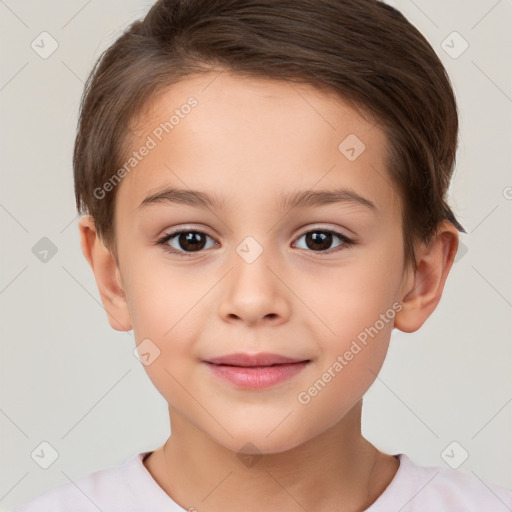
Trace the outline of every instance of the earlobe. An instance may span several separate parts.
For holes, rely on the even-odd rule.
[[[404,280],[400,293],[402,309],[395,317],[395,327],[404,332],[413,332],[419,329],[434,311],[440,301],[447,277],[453,263],[458,247],[458,231],[453,225],[443,221],[429,244],[422,243],[417,250],[417,267],[410,270]]]
[[[113,329],[120,331],[127,331],[132,329],[125,293],[121,278],[121,274],[117,264],[110,251],[106,249],[103,243],[98,236],[95,227],[93,219],[89,214],[80,218],[79,225],[81,243],[82,251],[93,271],[103,305],[107,313],[109,322]]]

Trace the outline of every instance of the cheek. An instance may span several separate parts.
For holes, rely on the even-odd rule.
[[[176,330],[180,329],[180,324],[187,320],[187,311],[191,309],[203,287],[197,279],[186,278],[180,270],[164,264],[160,261],[137,261],[133,259],[127,267],[128,280],[127,287],[127,299],[134,330],[139,336],[135,338],[154,336],[157,339],[166,339],[172,337]]]
[[[194,283],[179,276],[176,271],[152,265],[144,265],[136,273],[132,272],[127,289],[128,302],[136,344],[140,346],[139,353],[143,361],[143,353],[150,354],[143,366],[152,383],[170,405],[180,408],[180,404],[188,404],[189,397],[180,384],[187,380],[183,377],[192,374],[194,363],[194,340],[199,334],[194,330],[198,327],[194,305],[202,294]]]
[[[396,300],[396,292],[401,276],[401,260],[390,247],[385,247],[380,250],[356,253],[350,264],[336,272],[317,277],[314,288],[311,284],[311,278],[304,280],[301,287],[303,294],[307,292],[308,306],[317,313],[316,317],[308,315],[308,326],[304,327],[305,332],[314,330],[321,350],[321,358],[319,362],[319,372],[330,370],[331,374],[317,374],[320,387],[327,381],[329,390],[319,402],[328,403],[329,398],[337,402],[362,395],[375,379],[384,361],[387,351],[396,313],[402,308]],[[317,324],[317,317],[322,320]],[[352,390],[347,395],[347,389]]]
[[[337,315],[333,314],[331,323],[336,335],[327,335],[320,337],[321,355],[312,376],[299,391],[296,398],[299,405],[309,415],[319,419],[315,428],[323,429],[332,426],[353,408],[373,383],[385,360],[396,311],[391,307],[381,307],[381,300],[359,302],[355,301],[348,307],[338,309]]]
[[[362,258],[358,261],[353,261],[344,268],[326,273],[317,274],[313,280],[310,274],[305,275],[302,282],[296,281],[297,294],[306,298],[307,305],[314,314],[314,321],[319,318],[321,325],[316,329],[329,344],[341,344],[340,348],[367,328],[372,327],[377,321],[379,330],[383,335],[389,334],[393,325],[396,303],[397,289],[400,282],[400,262],[393,257],[383,255]],[[380,321],[382,315],[386,315],[384,327]],[[308,315],[310,319],[313,315]]]
[[[134,335],[137,345],[146,340],[150,340],[149,346],[159,355],[152,365],[145,366],[146,371],[157,388],[168,387],[170,376],[166,371],[175,374],[187,371],[187,366],[192,364],[194,357],[194,341],[200,336],[201,320],[202,304],[198,304],[198,299],[205,294],[205,288],[208,284],[187,277],[166,265],[137,265],[137,272],[131,272],[127,287],[127,298]]]

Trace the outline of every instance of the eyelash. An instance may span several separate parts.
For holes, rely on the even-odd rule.
[[[169,246],[167,242],[182,233],[195,233],[205,235],[210,238],[213,238],[201,231],[192,229],[182,228],[165,235],[156,241],[156,245],[162,246],[165,251],[172,254],[175,254],[180,257],[191,257],[198,253],[202,252],[202,250],[189,252],[181,251],[175,249]],[[309,230],[297,238],[299,239],[308,234],[318,232],[332,234],[339,238],[343,243],[333,250],[323,251],[311,251],[313,250],[306,251],[321,254],[331,254],[343,250],[348,249],[352,246],[356,245],[356,242],[340,232],[329,229],[316,228],[318,229]]]

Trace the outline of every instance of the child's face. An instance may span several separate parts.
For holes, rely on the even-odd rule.
[[[374,380],[384,360],[405,280],[400,200],[384,167],[385,139],[379,126],[362,118],[354,110],[308,86],[242,78],[225,73],[200,75],[170,88],[153,103],[152,108],[134,128],[133,152],[146,144],[150,149],[118,186],[115,220],[120,275],[137,344],[148,338],[161,354],[145,369],[155,386],[180,416],[224,446],[237,451],[249,441],[262,452],[280,452],[306,442],[338,423],[359,401]],[[220,378],[204,360],[235,353],[255,354],[265,352],[309,362],[289,378],[263,388],[245,388]],[[279,205],[284,196],[302,191],[314,192],[344,188],[372,202],[375,208],[354,200],[294,208]],[[175,203],[164,199],[143,204],[143,200],[166,187],[200,192],[223,199],[222,209]],[[179,227],[203,235],[175,236],[166,246],[185,255],[172,253],[156,242]],[[160,126],[174,114],[174,128],[167,133]],[[330,231],[339,232],[356,243],[347,245]],[[198,105],[182,108],[192,96]]]

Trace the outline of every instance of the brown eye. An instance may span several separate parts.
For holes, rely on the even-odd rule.
[[[197,251],[203,249],[205,245],[205,242],[203,234],[196,232],[190,232],[186,233],[181,233],[177,235],[177,243],[180,247],[186,251]]]
[[[314,252],[324,252],[330,249],[333,242],[337,239],[341,241],[335,248],[342,246],[349,246],[352,242],[349,238],[338,232],[330,230],[321,230],[319,229],[310,231],[301,236],[299,239],[305,238],[305,247],[299,247],[302,248],[308,249]]]
[[[163,245],[168,252],[177,253],[181,255],[188,255],[191,253],[198,252],[206,248],[207,240],[212,238],[200,231],[188,230],[178,230],[166,235],[162,239],[158,241],[158,245]]]

